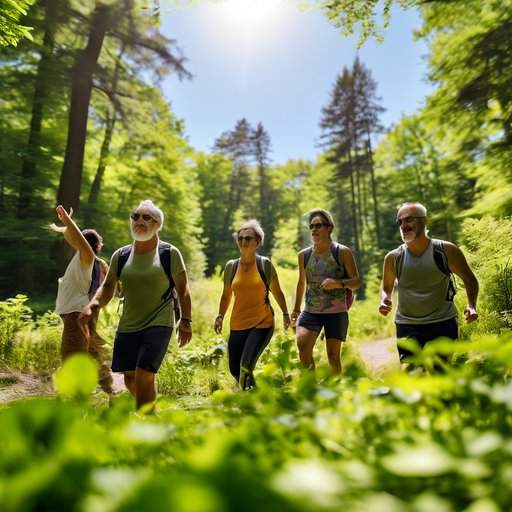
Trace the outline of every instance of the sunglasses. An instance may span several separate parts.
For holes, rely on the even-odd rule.
[[[142,219],[146,222],[154,221],[155,220],[151,215],[147,214],[143,214],[135,213],[135,212],[131,214],[130,217],[133,221],[138,221],[142,216]]]
[[[238,242],[247,241],[245,242],[250,242],[250,241],[255,239],[255,237],[251,236],[238,236],[237,238]]]
[[[330,225],[326,223],[313,223],[309,225],[309,229],[311,230],[315,229],[319,229],[324,226],[329,227]]]
[[[426,217],[420,216],[407,216],[409,217],[401,218],[396,220],[397,225],[401,226],[403,223],[409,224],[414,220],[424,218]]]

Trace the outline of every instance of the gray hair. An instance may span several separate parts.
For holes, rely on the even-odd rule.
[[[415,209],[421,217],[427,217],[427,208],[422,204],[418,202],[406,202],[399,206],[397,213],[403,208],[406,207],[414,207]]]
[[[259,222],[255,219],[251,219],[243,223],[238,229],[238,230],[233,233],[233,237],[236,241],[241,231],[247,229],[251,229],[253,232],[260,245],[263,245],[264,241],[264,236],[265,238],[264,232]]]
[[[151,214],[158,224],[158,232],[163,226],[164,218],[164,214],[162,210],[155,205],[151,200],[148,199],[141,201],[135,210],[143,209],[147,211]]]

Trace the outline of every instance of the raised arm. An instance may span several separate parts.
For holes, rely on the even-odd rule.
[[[182,314],[182,318],[179,325],[178,334],[178,338],[179,346],[184,346],[192,339],[191,314],[192,314],[191,307],[191,299],[187,273],[184,269],[183,271],[174,276],[173,276]]]
[[[221,334],[222,330],[222,326],[224,317],[230,304],[232,295],[231,280],[231,272],[232,266],[231,262],[228,262],[225,267],[224,272],[224,282],[223,289],[220,300],[219,305],[219,312],[215,320],[214,325],[214,329],[217,334]]]
[[[391,298],[396,278],[395,265],[395,255],[391,252],[385,256],[383,268],[383,274],[381,286],[381,301],[379,307],[379,313],[385,316],[391,312],[392,308],[392,298]]]
[[[301,311],[302,302],[306,288],[307,281],[305,268],[304,267],[304,251],[298,252],[298,263],[299,275],[296,290],[295,304],[291,316],[291,321],[295,324]]]
[[[93,250],[74,221],[71,218],[73,211],[71,208],[69,214],[62,205],[56,207],[57,216],[64,226],[62,227],[57,226],[54,224],[50,224],[50,229],[63,234],[66,241],[74,250],[79,252],[81,264],[85,266],[90,266],[94,260],[95,254]]]
[[[447,257],[449,269],[461,278],[464,283],[468,304],[464,311],[464,314],[467,322],[475,321],[478,317],[476,307],[479,289],[479,284],[475,275],[469,266],[463,252],[456,246],[449,242],[443,242],[443,246]]]
[[[281,289],[280,284],[278,278],[277,272],[274,272],[274,275],[270,284],[270,290],[283,313],[283,325],[285,330],[289,327],[290,323],[290,316],[288,312],[288,309],[285,296]]]

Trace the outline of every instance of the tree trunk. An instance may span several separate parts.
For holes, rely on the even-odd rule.
[[[67,208],[72,207],[76,210],[79,205],[88,116],[88,112],[91,94],[93,76],[108,25],[112,7],[98,3],[92,17],[88,43],[83,55],[77,63],[73,73],[67,144],[57,197],[57,202]]]
[[[351,199],[353,230],[355,249],[358,255],[360,250],[359,237],[359,233],[357,213],[357,201],[355,185],[354,178],[354,169],[352,157],[350,148],[348,151],[348,156],[351,170],[350,175],[351,195]]]
[[[41,130],[43,118],[43,113],[48,93],[47,82],[55,45],[56,18],[58,6],[56,1],[48,0],[44,2],[45,12],[45,30],[40,58],[35,79],[29,135],[22,162],[17,209],[17,215],[20,219],[29,217],[33,209],[33,200],[35,193],[35,179],[37,175],[37,164],[40,153],[41,137]]]
[[[110,147],[117,118],[117,114],[115,104],[113,104],[111,110],[107,110],[107,114],[105,131],[100,153],[97,170],[91,188],[88,199],[88,213],[87,217],[90,217],[96,205],[101,187],[102,180],[106,170],[107,160],[110,153]],[[121,62],[124,52],[124,44],[120,50],[116,62],[112,79],[111,90],[112,97],[116,97],[119,78],[119,74],[121,67]]]
[[[370,167],[371,185],[375,226],[375,231],[377,243],[377,247],[380,248],[381,246],[381,239],[380,222],[378,210],[378,202],[377,189],[375,175],[373,155],[370,134],[368,131],[367,146]]]

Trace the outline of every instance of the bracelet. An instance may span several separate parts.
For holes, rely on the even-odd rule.
[[[291,315],[287,312],[282,314],[284,315],[282,316],[289,316]]]
[[[188,318],[181,318],[181,322],[192,323],[192,320]]]
[[[219,318],[223,320],[224,316],[225,315],[219,314],[218,314],[216,318],[216,319],[220,319]]]

